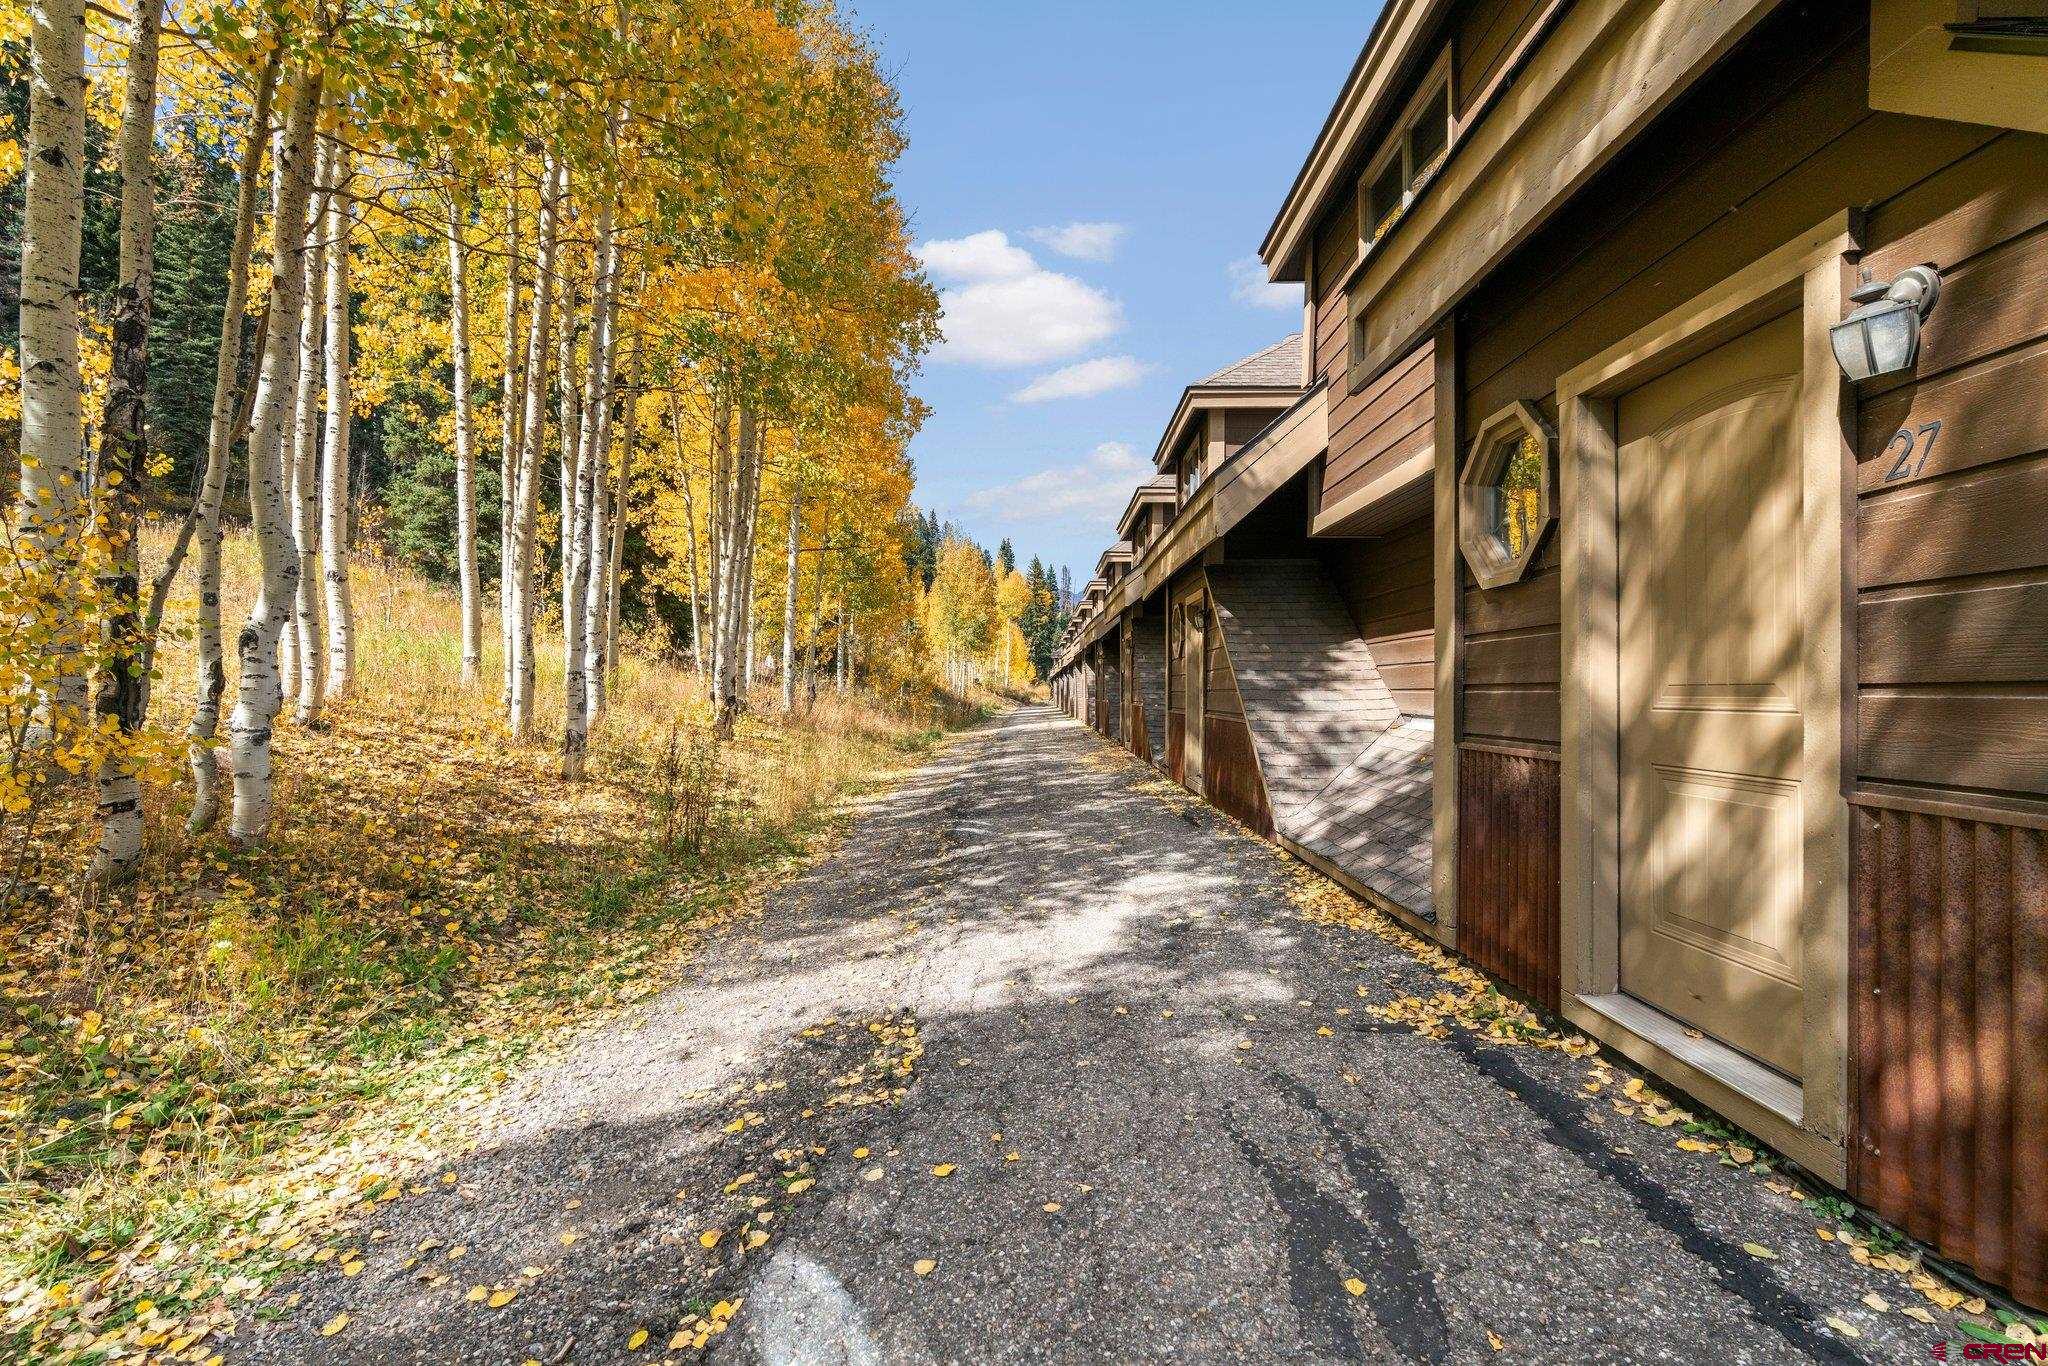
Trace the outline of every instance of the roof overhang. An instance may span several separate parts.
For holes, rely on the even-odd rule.
[[[1171,507],[1178,501],[1174,482],[1168,478],[1161,477],[1139,484],[1133,492],[1124,512],[1117,523],[1119,537],[1129,541],[1134,527],[1144,508],[1157,505]]]
[[[1106,581],[1109,567],[1113,565],[1129,565],[1134,557],[1133,548],[1128,541],[1120,541],[1104,551],[1098,561],[1097,568],[1098,574]]]
[[[1300,386],[1189,386],[1183,394],[1155,451],[1155,468],[1163,468],[1170,456],[1184,438],[1196,415],[1210,410],[1270,407],[1285,408],[1295,403],[1305,391]]]
[[[1266,235],[1259,252],[1272,282],[1297,282],[1305,279],[1305,249],[1316,218],[1342,171],[1368,131],[1421,38],[1450,0],[1388,0]]]

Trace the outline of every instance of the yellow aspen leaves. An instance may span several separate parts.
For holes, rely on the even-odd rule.
[[[341,1332],[350,1323],[350,1316],[345,1312],[335,1314],[320,1327],[320,1335],[324,1337],[331,1337]]]
[[[648,1330],[644,1328],[638,1328],[629,1337],[626,1344],[626,1351],[637,1351],[645,1345],[649,1336]]]
[[[815,1182],[813,1178],[805,1177],[791,1182],[787,1188],[787,1192],[792,1195],[801,1194],[814,1186]]]
[[[501,1288],[491,1293],[486,1302],[491,1309],[501,1308],[510,1303],[516,1298],[517,1292],[515,1288]]]
[[[1761,1244],[1753,1242],[1745,1242],[1742,1249],[1751,1256],[1761,1260],[1777,1260],[1779,1255],[1769,1248]]]
[[[951,1163],[936,1164],[931,1169],[931,1174],[937,1178],[949,1177],[956,1169],[955,1165]]]
[[[722,1230],[716,1229],[710,1229],[699,1234],[697,1240],[700,1246],[707,1250],[715,1249],[723,1235]]]
[[[924,1258],[916,1261],[913,1266],[914,1274],[920,1277],[928,1276],[935,1268],[937,1264],[934,1259]]]
[[[1368,1287],[1363,1280],[1356,1277],[1350,1277],[1343,1282],[1343,1286],[1347,1293],[1354,1297],[1362,1296]]]

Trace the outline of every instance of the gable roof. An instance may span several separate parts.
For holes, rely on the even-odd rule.
[[[1157,476],[1136,486],[1117,525],[1118,535],[1127,540],[1142,508],[1149,505],[1172,505],[1177,502],[1178,490],[1177,480],[1171,474]]]
[[[1190,388],[1253,388],[1264,387],[1300,389],[1302,371],[1301,332],[1296,332],[1195,382]]]

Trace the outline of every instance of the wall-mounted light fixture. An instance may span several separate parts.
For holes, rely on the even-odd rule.
[[[1861,306],[1830,329],[1832,347],[1841,370],[1852,383],[1909,369],[1917,357],[1921,324],[1932,311],[1939,293],[1939,278],[1933,267],[1917,266],[1904,270],[1893,282],[1869,282],[1854,290],[1850,298]]]

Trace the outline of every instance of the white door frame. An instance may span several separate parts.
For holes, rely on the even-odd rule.
[[[1845,521],[1853,398],[1833,358],[1827,332],[1842,316],[1856,244],[1842,212],[1566,374],[1558,381],[1562,638],[1561,1001],[1566,1018],[1839,1185],[1846,1177],[1848,810],[1843,790],[1845,642]],[[1795,309],[1803,314],[1802,384],[1799,403],[1802,505],[1800,540],[1803,873],[1800,933],[1803,965],[1802,1080],[1797,1083],[1619,991],[1619,622],[1616,397],[1773,318]]]

